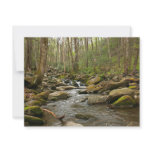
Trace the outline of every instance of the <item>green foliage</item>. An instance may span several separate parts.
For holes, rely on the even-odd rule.
[[[107,43],[107,38],[99,38],[93,37],[95,38],[88,38],[88,49],[86,50],[85,38],[77,38],[78,58],[78,71],[75,71],[75,73],[87,74],[92,75],[105,73],[103,74],[122,74],[124,71],[124,65],[126,64],[124,60],[126,46],[128,45],[129,50],[128,65],[129,72],[132,72],[137,54],[137,50],[139,50],[139,39],[137,38],[129,38],[128,44],[124,44],[125,38],[109,38],[109,43]],[[52,67],[56,67],[59,71],[63,71],[70,72],[73,70],[73,65],[76,64],[76,56],[74,38],[69,38],[69,44],[71,49],[72,49],[70,54],[67,38],[48,38],[48,44],[47,61],[47,65],[51,65]],[[32,69],[36,69],[37,68],[39,64],[40,50],[40,38],[32,38],[31,37],[33,46],[32,48],[31,61],[31,65]],[[27,56],[28,55],[26,50],[27,48],[27,42],[25,38],[25,60]],[[139,58],[136,66],[136,70],[139,71]],[[110,50],[110,58],[109,55],[109,48]]]

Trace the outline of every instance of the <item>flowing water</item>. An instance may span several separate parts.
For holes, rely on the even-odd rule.
[[[138,126],[139,124],[139,107],[126,109],[111,109],[107,107],[107,105],[98,104],[96,105],[89,105],[87,104],[87,100],[84,102],[82,102],[83,99],[89,96],[94,96],[98,94],[78,94],[78,91],[81,89],[75,89],[67,91],[70,95],[70,99],[69,97],[67,100],[60,100],[52,103],[48,103],[45,107],[46,108],[53,112],[58,116],[65,115],[64,119],[63,120],[64,122],[73,121],[73,122],[81,124],[85,126]],[[47,121],[47,125],[49,126],[51,125],[55,126],[59,126],[62,124],[58,121],[54,121],[54,123],[51,122],[53,121]],[[77,119],[75,116],[76,114],[87,115],[88,118],[89,116],[89,119]]]

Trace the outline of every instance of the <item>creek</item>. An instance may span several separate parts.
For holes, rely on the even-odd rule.
[[[78,89],[66,90],[70,95],[69,99],[64,100],[61,100],[53,102],[47,102],[49,103],[43,107],[53,112],[58,116],[64,115],[64,117],[63,121],[66,122],[71,121],[76,123],[81,124],[84,126],[138,126],[139,124],[139,107],[124,109],[110,109],[107,105],[103,104],[89,105],[87,104],[87,100],[83,101],[86,97],[91,96],[98,96],[98,94],[79,94],[78,91],[83,89],[84,87]],[[52,122],[52,120],[49,121],[49,116],[45,118],[47,121],[47,126],[61,126],[61,122],[56,120]],[[76,118],[77,113],[82,115],[87,116],[88,119],[82,119]]]

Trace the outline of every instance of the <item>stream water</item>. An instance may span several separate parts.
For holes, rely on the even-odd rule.
[[[71,121],[81,124],[85,126],[138,126],[139,124],[139,107],[126,109],[111,109],[106,106],[108,105],[97,104],[99,105],[89,105],[87,104],[87,100],[84,102],[81,101],[88,96],[97,96],[97,94],[78,94],[78,91],[81,89],[72,89],[74,90],[70,90],[66,91],[70,94],[70,97],[68,99],[64,100],[60,100],[52,103],[48,103],[45,107],[53,112],[58,116],[65,115],[64,119],[63,120],[64,122]],[[47,125],[50,126],[61,126],[61,122],[57,121],[53,121],[53,124],[51,120],[49,121],[47,121]],[[80,114],[89,116],[89,119],[79,119],[75,117],[76,114]]]

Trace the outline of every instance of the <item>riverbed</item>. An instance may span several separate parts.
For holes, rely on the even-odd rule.
[[[48,109],[53,112],[58,116],[60,116],[64,115],[64,117],[63,121],[66,122],[71,121],[80,124],[84,126],[139,126],[139,107],[130,108],[126,109],[111,109],[105,104],[89,105],[87,104],[87,100],[83,101],[86,97],[91,96],[96,96],[99,94],[80,94],[77,92],[81,89],[72,89],[74,90],[69,90],[67,91],[70,95],[69,99],[56,101],[54,102],[50,102],[48,101],[47,105],[44,106],[44,108]],[[62,125],[60,121],[56,120],[52,121],[52,119],[50,119],[50,116],[45,117],[47,127],[48,126],[60,126]],[[90,116],[89,117],[88,119],[80,119],[76,118],[77,113],[78,114]]]

